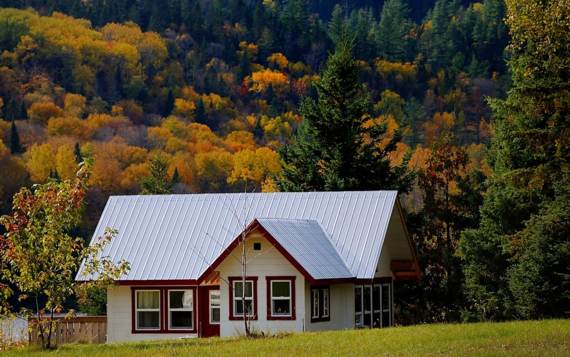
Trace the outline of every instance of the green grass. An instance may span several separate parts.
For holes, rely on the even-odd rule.
[[[55,351],[43,352],[33,348],[23,348],[10,351],[2,354],[6,356],[148,356],[156,357],[163,356],[282,356],[292,357],[305,356],[374,356],[379,355],[402,356],[432,356],[436,355],[471,356],[487,356],[491,355],[508,356],[570,356],[570,320],[545,320],[520,322],[461,324],[439,324],[369,330],[354,330],[314,333],[301,333],[278,337],[256,339],[234,338],[217,338],[100,345],[65,345]]]

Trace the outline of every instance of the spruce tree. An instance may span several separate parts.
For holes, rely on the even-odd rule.
[[[160,156],[155,156],[150,164],[150,174],[147,176],[141,179],[140,183],[141,189],[141,194],[168,194],[172,192],[172,180],[168,177],[167,168],[168,170],[168,165],[166,160]]]
[[[195,122],[202,124],[207,124],[207,117],[203,100],[202,99],[198,99],[194,115],[195,117]]]
[[[11,123],[10,138],[10,150],[12,154],[17,154],[23,152],[23,149],[21,145],[18,131],[14,120],[13,119]]]
[[[329,57],[326,68],[319,81],[315,84],[317,93],[316,99],[306,97],[302,102],[300,110],[303,120],[298,129],[294,143],[285,147],[281,152],[284,167],[283,174],[278,180],[279,187],[285,191],[396,189],[404,192],[408,189],[411,178],[404,165],[393,169],[387,156],[394,148],[399,139],[398,135],[394,136],[389,144],[382,149],[377,144],[385,137],[386,129],[383,125],[364,125],[370,123],[371,100],[365,86],[359,82],[358,66],[352,55],[352,48],[349,40],[343,39],[339,44],[335,53]]]
[[[77,163],[79,164],[84,161],[83,155],[82,155],[79,143],[75,143],[74,150],[74,154],[76,162]]]
[[[479,318],[490,319],[532,318],[560,316],[568,317],[570,302],[570,156],[570,48],[567,43],[570,30],[570,12],[566,1],[506,0],[511,39],[509,67],[513,77],[513,83],[506,99],[491,101],[494,117],[495,136],[492,142],[493,172],[481,211],[482,218],[479,227],[463,234],[460,247],[465,264],[466,287],[474,312]]]
[[[410,48],[410,34],[413,24],[409,18],[409,10],[406,4],[401,0],[387,0],[383,6],[377,31],[377,43],[380,55],[383,58],[392,61],[405,61],[408,57],[408,52]]]

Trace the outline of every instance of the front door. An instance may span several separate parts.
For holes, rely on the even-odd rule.
[[[199,295],[198,299],[199,303],[199,333],[201,337],[220,336],[220,291],[219,286],[198,286]]]

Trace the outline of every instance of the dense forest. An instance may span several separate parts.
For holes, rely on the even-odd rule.
[[[486,234],[478,222],[492,219],[483,191],[499,184],[493,179],[503,144],[491,144],[497,125],[491,125],[492,112],[504,114],[510,99],[505,99],[524,75],[508,64],[517,51],[506,51],[510,39],[505,1],[405,0],[370,1],[296,0],[87,0],[0,0],[0,213],[10,212],[12,196],[23,186],[73,178],[80,162],[89,162],[91,171],[84,215],[77,234],[88,237],[109,195],[118,194],[339,189],[400,189],[410,228],[419,250],[424,277],[419,285],[398,287],[407,298],[400,311],[401,323],[413,322],[542,315],[540,308],[524,315],[516,305],[467,306],[465,301],[516,300],[498,277],[499,297],[481,289],[483,278],[473,258],[476,248],[484,255],[505,245],[500,242],[482,247],[460,246],[462,231],[473,237]],[[347,91],[348,111],[328,111],[335,90]],[[336,171],[320,173],[318,157],[338,157]],[[362,127],[350,138],[342,134],[356,122]],[[519,226],[537,212],[527,209],[520,217]],[[328,137],[322,131],[333,122],[337,125]],[[351,158],[334,146],[358,152]],[[523,252],[505,252],[504,261]],[[563,3],[558,10],[559,19],[566,16]],[[472,289],[464,293],[465,278]],[[298,173],[311,171],[310,180]],[[490,261],[484,269],[496,269]],[[489,314],[491,308],[505,313]],[[464,276],[463,263],[469,265]]]

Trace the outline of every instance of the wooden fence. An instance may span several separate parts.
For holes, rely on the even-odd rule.
[[[56,318],[52,337],[55,344],[60,345],[68,343],[106,343],[107,320],[106,316],[85,316],[83,317],[75,317],[67,319],[61,318]],[[38,334],[38,327],[33,319],[29,321],[30,325],[29,344],[41,344],[41,340]]]

